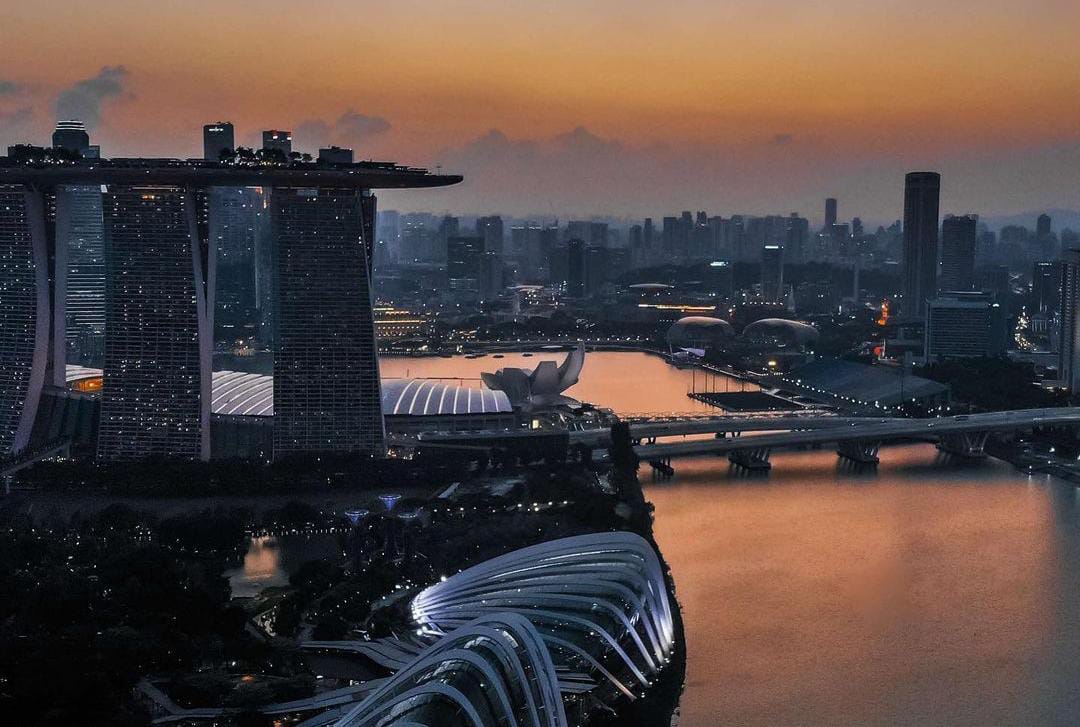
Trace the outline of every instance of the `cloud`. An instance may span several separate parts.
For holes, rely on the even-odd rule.
[[[373,138],[386,133],[392,128],[391,123],[383,117],[365,115],[350,108],[332,123],[321,119],[309,119],[301,122],[294,131],[295,148],[312,152],[318,148],[333,145],[347,147],[363,151]]]
[[[83,121],[90,130],[96,128],[101,121],[102,105],[109,100],[127,96],[125,85],[129,74],[124,66],[105,66],[93,77],[80,80],[60,92],[56,102],[56,112],[58,119],[77,119]]]
[[[0,96],[10,96],[19,93],[23,90],[22,84],[13,81],[0,79]]]
[[[25,106],[9,110],[0,109],[0,149],[6,148],[7,144],[25,143],[31,140],[36,128],[36,119],[33,107]]]

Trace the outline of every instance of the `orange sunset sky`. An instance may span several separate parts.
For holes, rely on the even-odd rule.
[[[816,220],[824,196],[839,196],[842,215],[885,221],[898,217],[903,173],[916,167],[941,170],[945,211],[1002,214],[1052,208],[1080,209],[1080,3],[1073,0],[837,0],[647,1],[636,0],[354,1],[11,0],[0,9],[0,147],[18,141],[45,142],[57,115],[83,115],[105,155],[199,155],[201,124],[223,118],[236,123],[239,143],[253,144],[261,128],[291,128],[302,151],[328,142],[354,146],[359,156],[435,166],[467,174],[467,183],[451,190],[385,196],[391,206],[435,211],[644,216],[692,208],[723,214],[801,211]]]

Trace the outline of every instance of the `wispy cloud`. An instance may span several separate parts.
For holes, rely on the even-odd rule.
[[[108,100],[120,98],[129,95],[126,88],[129,73],[123,65],[103,67],[95,76],[77,81],[60,92],[56,102],[56,114],[59,119],[77,119],[82,121],[91,129],[96,128],[101,120],[103,104]]]
[[[301,122],[294,131],[294,140],[298,149],[309,151],[332,144],[356,149],[361,151],[372,138],[387,133],[392,127],[391,123],[383,117],[368,115],[349,109],[334,121],[328,121],[321,119],[309,119]]]

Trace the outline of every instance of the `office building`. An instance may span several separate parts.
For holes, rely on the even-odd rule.
[[[734,291],[733,272],[731,263],[725,260],[716,260],[709,263],[707,282],[709,293],[723,299],[729,299],[732,295]]]
[[[292,152],[292,134],[290,131],[278,130],[264,130],[262,133],[262,148],[266,150],[276,150],[281,152],[287,158]]]
[[[56,309],[53,314],[58,323],[62,321],[65,332],[66,360],[75,364],[101,366],[104,353],[105,313],[105,269],[102,197],[100,186],[65,186],[57,188],[55,197],[56,211],[56,256],[55,263],[56,289],[67,292],[55,301]]]
[[[274,458],[300,452],[309,453],[322,451],[353,452],[381,456],[385,451],[379,377],[368,263],[363,238],[362,191],[353,189],[275,187],[271,193],[272,226],[275,240],[276,348],[274,363]]]
[[[1058,241],[1052,230],[1052,220],[1050,216],[1044,213],[1038,216],[1036,226],[1035,241],[1036,245],[1035,254],[1044,259],[1050,259],[1056,257],[1057,253]]]
[[[230,154],[235,151],[234,128],[232,122],[221,121],[203,126],[203,144],[204,160],[214,162],[219,161],[223,155]]]
[[[43,387],[49,340],[48,276],[48,258],[42,234],[45,228],[34,225],[36,200],[23,186],[0,186],[0,302],[0,442],[0,458],[27,447]]]
[[[480,270],[479,291],[482,299],[487,300],[497,297],[502,291],[505,286],[505,270],[501,256],[494,252],[484,252],[481,257]]]
[[[762,253],[760,290],[762,299],[769,302],[778,302],[782,301],[784,294],[783,279],[784,249],[781,245],[764,245]]]
[[[85,157],[90,149],[90,141],[89,136],[82,121],[74,120],[57,121],[52,137],[52,148],[61,149]]]
[[[209,237],[217,259],[215,293],[215,341],[233,343],[241,339],[256,337],[267,343],[271,338],[272,244],[269,233],[269,216],[265,190],[257,187],[216,187],[209,190]]]
[[[608,247],[597,245],[591,245],[586,248],[585,257],[585,295],[590,296],[599,293],[608,281],[613,273],[613,255]]]
[[[837,199],[833,198],[827,198],[825,201],[825,216],[823,229],[830,230],[837,224],[838,204]]]
[[[353,149],[334,146],[329,147],[320,148],[318,152],[318,161],[331,164],[352,164],[354,159]]]
[[[570,239],[565,246],[566,272],[565,282],[566,294],[570,297],[581,298],[585,296],[587,280],[586,281],[587,250],[585,243],[579,239]]]
[[[103,196],[107,290],[103,387],[97,454],[102,460],[133,460],[151,456],[208,459],[212,343],[206,283],[212,259],[201,246],[198,221],[205,218],[203,195],[173,186],[115,186],[111,186]]]
[[[786,234],[784,245],[784,253],[787,260],[794,263],[800,263],[805,261],[809,243],[809,220],[801,217],[796,213],[792,213],[787,219]]]
[[[461,293],[477,295],[480,291],[483,274],[482,266],[485,252],[483,238],[476,236],[452,236],[447,239],[447,276],[449,290],[454,293]]]
[[[1063,386],[1074,392],[1080,391],[1080,249],[1067,249],[1062,251],[1061,266],[1061,292],[1060,303],[1061,323],[1059,353],[1059,378]]]
[[[494,253],[500,255],[503,253],[504,245],[504,225],[501,216],[486,216],[477,219],[476,228],[476,234],[483,239],[485,252]]]
[[[1006,346],[1006,323],[1002,307],[988,296],[977,292],[967,292],[938,297],[928,302],[925,330],[925,359],[927,363],[933,363],[946,359],[959,358],[1004,356]]]
[[[904,314],[914,318],[922,318],[925,314],[925,307],[928,300],[936,294],[937,286],[940,183],[940,175],[933,172],[913,172],[907,174],[905,179],[903,243]]]
[[[967,291],[973,289],[974,285],[975,255],[977,231],[977,219],[976,215],[956,216],[949,215],[943,220],[941,235],[941,258],[939,287],[941,291]]]
[[[1058,310],[1061,292],[1061,265],[1056,262],[1041,261],[1034,264],[1032,278],[1032,293],[1035,300],[1036,310],[1041,313],[1052,313]]]

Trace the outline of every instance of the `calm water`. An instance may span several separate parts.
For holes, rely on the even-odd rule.
[[[656,535],[674,574],[688,639],[688,672],[680,725],[692,727],[726,724],[1080,724],[1080,521],[1075,487],[1043,476],[1029,477],[994,459],[962,466],[942,459],[931,445],[884,448],[877,471],[855,472],[841,465],[832,451],[778,453],[768,476],[748,479],[730,471],[726,459],[677,460],[674,480],[646,487],[656,510]],[[692,375],[644,354],[594,353],[588,355],[581,383],[569,394],[625,413],[702,410],[686,396]],[[382,364],[383,376],[444,376],[471,379],[500,366],[530,365],[562,354],[538,354],[531,358],[387,359]]]

